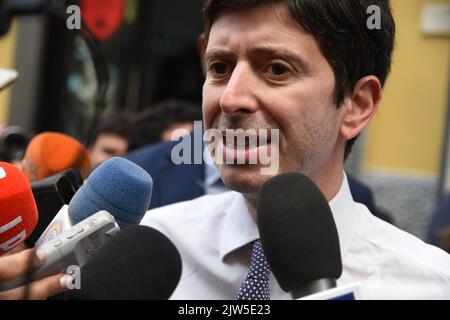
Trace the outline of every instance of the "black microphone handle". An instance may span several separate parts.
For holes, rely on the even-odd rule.
[[[291,294],[292,298],[296,300],[306,296],[314,294],[331,289],[336,288],[337,284],[335,279],[321,279],[310,282],[299,288],[292,291]]]

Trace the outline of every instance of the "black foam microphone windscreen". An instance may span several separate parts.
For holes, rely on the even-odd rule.
[[[172,294],[180,280],[182,265],[181,258],[177,250],[170,240],[157,230],[143,226],[130,226],[115,236],[100,249],[98,253],[85,264],[81,270],[81,289],[75,289],[68,292],[67,298],[71,300],[129,300],[167,300]]]
[[[327,200],[315,184],[303,174],[297,173],[286,173],[272,178],[263,185],[260,192],[257,206],[258,224],[262,245],[272,271],[282,289],[287,292],[293,292],[316,280],[327,279],[338,279],[342,272],[342,264],[337,229]]]

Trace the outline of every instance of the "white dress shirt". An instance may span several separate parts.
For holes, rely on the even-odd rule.
[[[213,161],[213,159],[207,147],[204,145],[204,161],[205,159],[204,168],[205,175],[204,184],[204,188],[205,194],[218,194],[224,192],[230,191],[230,189],[225,186],[221,178],[220,173]]]
[[[391,225],[372,215],[365,206],[353,201],[346,177],[339,191],[329,203],[337,226],[343,263],[343,274],[337,281],[338,286],[360,282],[363,286],[363,292],[367,299],[450,299],[450,255]],[[183,265],[181,281],[170,299],[235,299],[238,289],[246,277],[250,266],[251,242],[259,238],[258,229],[249,212],[243,196],[239,193],[233,191],[216,195],[207,195],[196,199],[151,210],[144,217],[140,224],[155,228],[165,234],[175,245],[181,254]],[[291,299],[290,295],[282,291],[273,275],[270,275],[270,299]]]

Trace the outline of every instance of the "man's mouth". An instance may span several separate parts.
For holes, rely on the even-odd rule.
[[[243,150],[248,150],[253,149],[271,144],[271,143],[270,139],[262,139],[258,136],[250,137],[245,137],[241,138],[235,137],[225,137],[224,135],[223,140],[223,144],[226,148],[230,149]]]
[[[222,136],[222,142],[225,147],[229,149],[244,150],[248,150],[266,146],[271,144],[271,130],[267,129],[256,129],[244,130],[240,129],[236,130],[232,129],[228,129],[226,130],[221,130]],[[248,133],[250,130],[255,132],[257,134],[250,134]]]
[[[226,130],[222,130],[222,135],[223,155],[227,164],[233,163],[242,164],[257,164],[260,157],[260,153],[264,151],[266,155],[270,148],[272,141],[271,130],[262,129],[260,130],[251,129],[246,131],[242,130],[236,130],[228,129]],[[249,131],[253,132],[256,134],[249,133]]]

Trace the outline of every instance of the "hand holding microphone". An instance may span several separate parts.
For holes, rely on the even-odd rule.
[[[74,197],[67,210],[62,210],[60,214],[71,221],[66,229],[62,229],[55,233],[51,232],[53,223],[48,228],[48,234],[53,234],[56,238],[50,239],[43,235],[45,240],[41,248],[45,248],[49,256],[46,262],[41,267],[25,276],[18,277],[0,284],[0,290],[7,290],[20,286],[33,280],[37,282],[41,279],[52,274],[60,272],[60,267],[75,264],[81,267],[89,260],[91,255],[95,255],[98,248],[106,241],[111,230],[116,230],[114,218],[103,210],[109,210],[121,225],[137,224],[148,209],[152,188],[152,179],[146,172],[126,159],[118,158],[112,158],[97,168],[88,181]],[[156,244],[162,244],[155,236],[148,238]],[[157,272],[164,273],[168,270],[165,266]],[[154,255],[160,257],[165,255],[164,251]],[[24,181],[30,192],[28,184],[22,175]],[[105,220],[100,224],[92,222]],[[33,215],[37,218],[36,208]],[[98,239],[103,239],[100,246]],[[145,246],[150,245],[145,240]],[[35,284],[30,283],[30,288]],[[25,239],[21,237],[19,242]],[[162,248],[168,248],[163,244]],[[135,242],[134,246],[139,247]],[[12,292],[18,288],[7,292]]]
[[[63,272],[69,268],[71,269],[70,273],[73,273],[74,268],[81,268],[91,257],[95,255],[100,248],[112,238],[116,233],[120,231],[113,217],[105,211],[101,211],[89,217],[50,241],[40,246],[38,250],[46,256],[46,262],[38,268],[31,271],[22,276],[0,284],[0,291],[10,290],[41,279]]]
[[[26,250],[16,254],[8,254],[13,250],[23,243],[33,231],[37,223],[38,215],[36,206],[30,185],[20,170],[15,166],[7,163],[0,162],[0,286],[5,283],[24,275],[30,271],[42,265],[46,257],[40,251],[38,256],[35,249]],[[25,287],[25,286],[6,291],[0,291],[0,299],[43,299],[61,292],[65,288],[60,281],[64,275],[58,274],[32,283]]]
[[[49,275],[56,273],[62,268],[72,265],[83,266],[104,242],[108,241],[107,233],[118,230],[114,226],[116,221],[122,227],[132,224],[138,224],[149,207],[152,189],[152,179],[145,171],[133,163],[123,158],[111,158],[98,167],[92,174],[85,185],[81,187],[72,199],[69,206],[63,207],[37,242],[37,246],[46,249],[49,254],[49,259],[45,265],[32,273],[29,279],[23,277],[7,283],[0,285],[4,289],[14,288],[32,280],[37,280]]]
[[[26,286],[22,286],[8,291],[0,291],[0,300],[20,300],[24,299],[41,300],[55,295],[64,291],[67,283],[71,280],[68,275],[58,274],[33,282]],[[29,249],[16,254],[5,255],[0,258],[0,286],[4,283],[8,282],[25,275],[32,270],[37,268],[44,264],[46,257],[44,252],[33,249]]]

